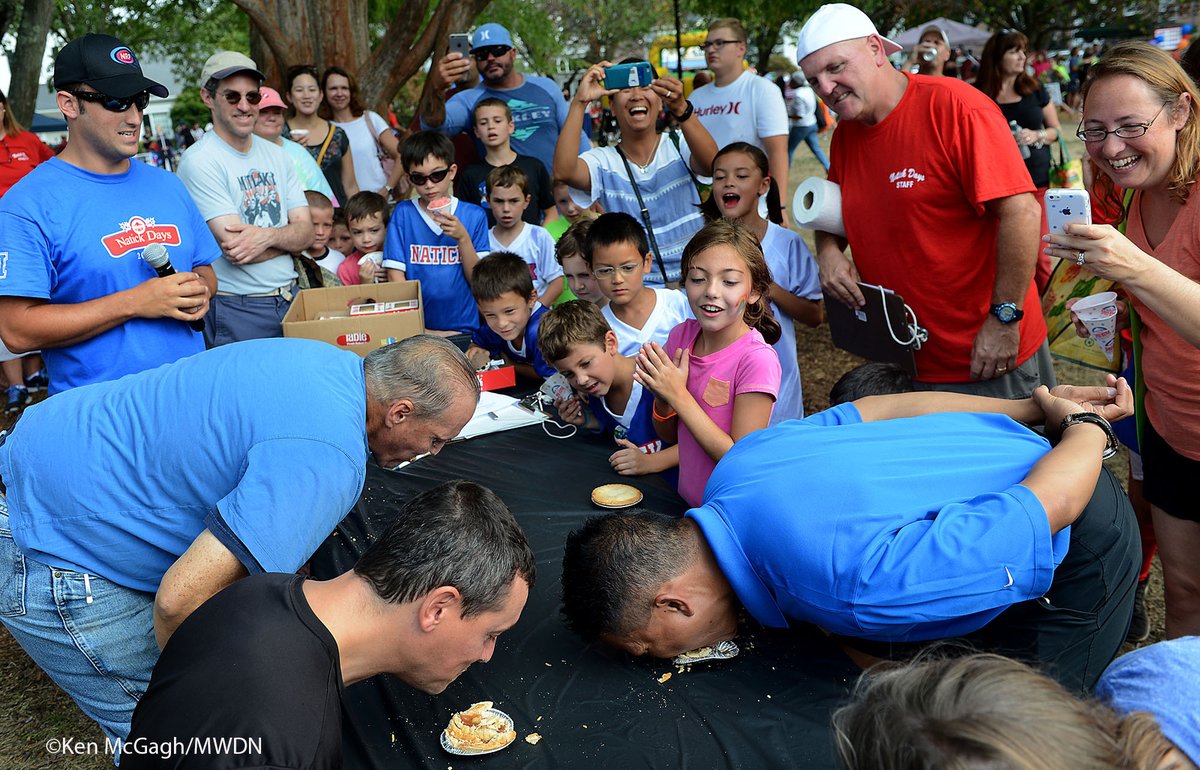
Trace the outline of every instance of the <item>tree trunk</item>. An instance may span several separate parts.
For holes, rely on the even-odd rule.
[[[769,71],[769,63],[771,55],[779,40],[782,24],[769,27],[762,27],[748,31],[748,35],[756,52],[756,57],[753,63],[759,75],[766,75]]]
[[[407,0],[400,8],[375,50],[371,52],[367,32],[367,0],[233,0],[247,15],[263,46],[258,62],[265,72],[283,73],[293,64],[314,64],[320,69],[336,65],[356,74],[363,103],[371,109],[383,110],[401,85],[418,70],[430,55],[445,50],[448,30],[467,27],[490,0]]]
[[[14,118],[24,125],[30,124],[35,108],[42,64],[46,48],[46,43],[55,4],[54,0],[25,0],[17,36],[16,48],[11,60],[12,77],[8,97]]]

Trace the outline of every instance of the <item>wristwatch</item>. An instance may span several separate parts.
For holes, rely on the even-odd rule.
[[[1107,440],[1102,456],[1103,459],[1108,459],[1117,453],[1119,445],[1117,437],[1110,423],[1104,418],[1094,413],[1088,412],[1078,412],[1066,416],[1060,424],[1060,435],[1065,434],[1066,429],[1073,425],[1083,423],[1089,423],[1097,425],[1105,432]]]
[[[686,100],[686,107],[684,111],[681,115],[672,115],[678,123],[682,123],[691,118],[694,112],[694,105],[690,100]]]
[[[1023,311],[1019,309],[1015,303],[1009,302],[998,304],[990,306],[990,313],[998,319],[1001,323],[1006,325],[1023,318]]]

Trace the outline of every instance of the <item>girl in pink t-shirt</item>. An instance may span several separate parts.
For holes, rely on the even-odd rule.
[[[686,320],[670,332],[665,349],[655,342],[646,343],[637,357],[636,379],[655,394],[654,423],[662,439],[679,444],[679,494],[690,506],[700,505],[706,483],[716,463],[741,437],[767,426],[780,384],[781,366],[772,345],[782,332],[766,300],[772,278],[755,233],[736,221],[721,219],[706,224],[684,248],[681,267],[685,288],[695,319]]]

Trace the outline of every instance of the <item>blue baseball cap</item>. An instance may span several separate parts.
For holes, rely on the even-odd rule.
[[[503,45],[511,48],[515,47],[509,32],[505,27],[497,23],[487,23],[477,28],[472,37],[472,51],[484,47],[498,45]]]

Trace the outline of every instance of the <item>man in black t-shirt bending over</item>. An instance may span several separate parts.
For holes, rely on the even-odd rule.
[[[130,735],[122,748],[122,770],[145,768],[342,768],[341,694],[344,687],[379,673],[391,673],[421,692],[440,693],[472,664],[490,660],[498,635],[516,624],[535,578],[535,561],[523,532],[497,495],[471,482],[453,480],[409,500],[385,534],[370,547],[351,571],[324,583],[292,574],[262,574],[242,579],[204,603],[174,632],[155,668],[149,687],[134,713]],[[221,755],[221,739],[237,736],[251,741],[229,741]],[[206,745],[207,754],[187,748]]]

